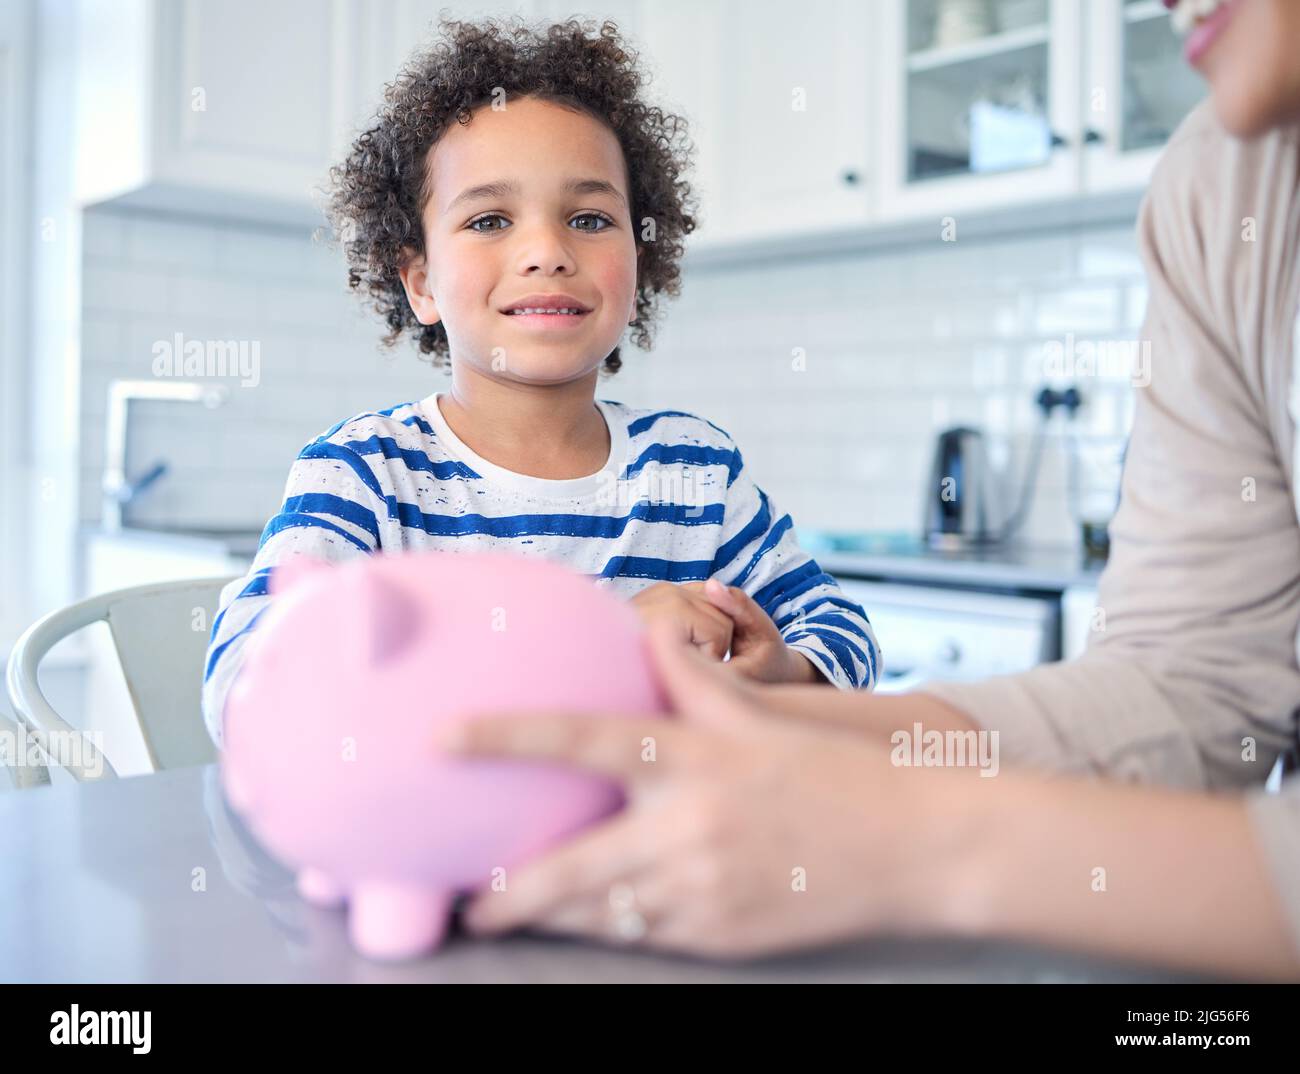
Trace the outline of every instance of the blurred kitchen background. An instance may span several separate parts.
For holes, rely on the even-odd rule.
[[[3,424],[0,657],[34,618],[88,595],[148,581],[243,572],[299,448],[347,415],[422,397],[447,382],[408,346],[382,351],[379,324],[350,293],[318,208],[325,175],[407,56],[429,38],[438,13],[613,18],[655,74],[648,93],[691,121],[702,226],[690,242],[681,297],[667,303],[652,353],[625,347],[625,370],[602,384],[602,397],[701,412],[734,435],[754,473],[822,561],[860,596],[876,624],[897,689],[928,675],[978,675],[1014,670],[1079,650],[1087,634],[1143,358],[1144,277],[1133,230],[1141,194],[1162,144],[1203,95],[1160,0],[611,0],[578,8],[554,2],[428,4],[401,0],[11,0],[0,9],[0,413]],[[120,691],[93,628],[52,652],[41,677],[58,708],[89,720]],[[195,339],[255,358],[256,376],[157,376],[157,353]],[[956,473],[961,502],[940,497],[939,481]]]

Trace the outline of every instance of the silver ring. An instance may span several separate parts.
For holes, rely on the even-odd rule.
[[[648,930],[648,921],[644,914],[636,908],[636,898],[634,890],[630,884],[619,882],[610,886],[609,901],[613,914],[613,930],[616,938],[623,942],[631,943],[643,939]]]

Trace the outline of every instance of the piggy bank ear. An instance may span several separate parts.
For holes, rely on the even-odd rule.
[[[299,554],[274,567],[270,573],[269,589],[272,595],[283,593],[297,584],[306,577],[332,568],[329,561],[308,555]]]
[[[421,627],[421,610],[414,597],[393,581],[372,570],[353,573],[349,580],[350,592],[348,601],[355,613],[355,626],[361,641],[360,650],[372,665],[382,664],[398,656],[413,644]]]

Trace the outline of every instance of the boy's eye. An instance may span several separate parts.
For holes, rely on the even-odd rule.
[[[603,213],[591,212],[587,212],[575,217],[573,221],[584,220],[592,220],[601,222],[605,226],[595,227],[579,227],[578,230],[593,231],[603,231],[609,226],[613,226],[613,221]]]
[[[602,231],[613,225],[613,220],[604,214],[595,211],[579,214],[570,221],[571,224],[580,221],[590,221],[595,223],[579,225],[576,229],[581,231],[594,232]],[[510,224],[501,213],[487,213],[471,221],[466,225],[468,229],[481,233],[488,233],[501,231],[505,228],[499,224],[483,227],[478,226],[491,221],[502,221],[506,227]]]
[[[501,214],[489,213],[470,221],[467,227],[480,233],[503,230],[499,227],[483,228],[476,226],[490,220],[505,220]]]

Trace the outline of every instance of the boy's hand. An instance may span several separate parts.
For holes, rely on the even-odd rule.
[[[632,596],[630,602],[647,624],[662,621],[669,623],[677,638],[691,644],[715,660],[721,661],[733,644],[733,620],[728,613],[714,606],[704,594],[704,582],[680,583],[658,582]]]
[[[759,682],[774,683],[817,683],[826,681],[810,660],[786,644],[773,620],[742,588],[724,586],[714,577],[703,583],[702,592],[710,603],[727,614],[733,622],[729,667]]]

